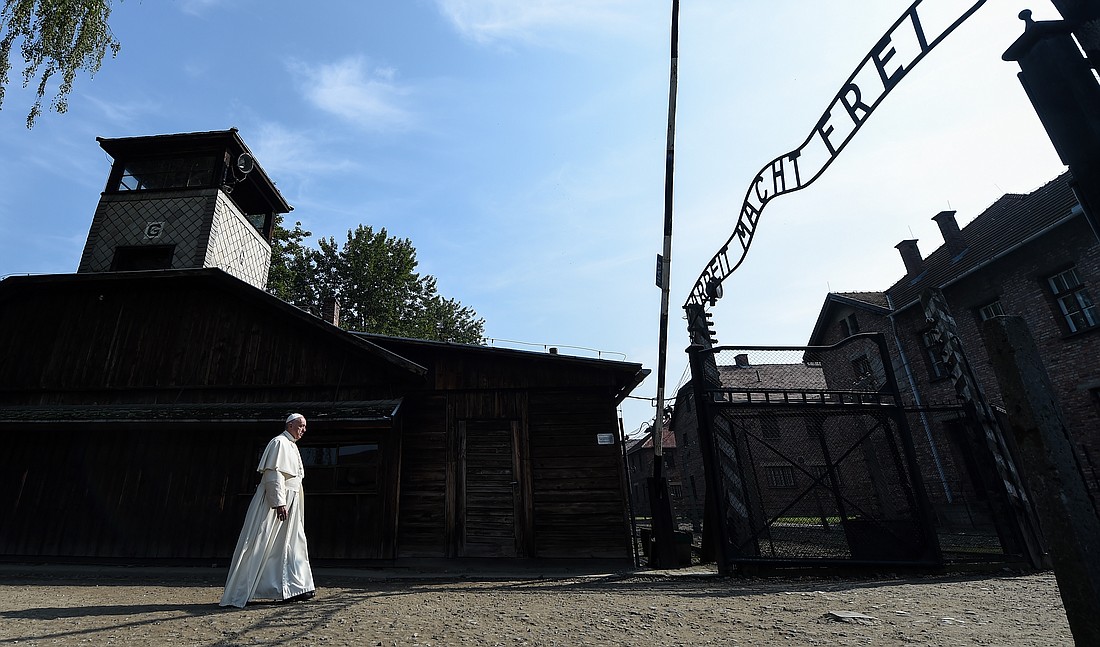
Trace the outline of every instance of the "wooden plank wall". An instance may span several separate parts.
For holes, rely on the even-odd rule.
[[[5,440],[6,470],[0,470],[0,557],[91,559],[126,563],[169,562],[228,565],[249,505],[260,479],[255,468],[263,448],[274,434],[268,426],[204,435],[192,431],[180,432],[132,425],[127,429],[86,432],[56,430],[22,434]],[[393,500],[397,474],[399,447],[387,442],[378,492],[312,496],[308,471],[305,479],[307,532],[312,559],[392,559],[394,555],[396,512]]]
[[[529,445],[531,494],[524,498],[533,528],[533,537],[520,537],[520,542],[532,544],[529,555],[540,557],[630,558],[629,530],[626,524],[624,482],[619,445],[598,445],[598,433],[619,434],[615,409],[609,395],[584,389],[561,391],[461,392],[435,395],[407,403],[399,526],[399,557],[455,557],[463,520],[455,516],[462,510],[457,501],[457,470],[461,459],[453,442],[459,420],[516,420]]]
[[[453,472],[453,462],[447,454],[447,409],[445,396],[437,394],[408,397],[403,406],[405,413],[402,434],[402,461],[400,479],[400,498],[398,522],[398,557],[445,557],[447,552],[446,524],[447,512],[446,500],[448,468]]]
[[[530,395],[529,426],[533,483],[535,543],[538,557],[576,557],[629,558],[631,554],[629,532],[626,523],[620,444],[602,445],[597,444],[597,433],[611,433],[618,439],[617,415],[609,397],[597,393],[578,391],[544,391]]]
[[[401,455],[401,438],[399,430],[368,430],[346,429],[335,423],[319,431],[313,431],[321,425],[312,424],[309,432],[300,442],[301,447],[364,443],[378,443],[380,449],[378,483],[375,491],[353,492],[324,492],[317,484],[316,479],[311,486],[310,469],[307,465],[303,486],[306,493],[306,531],[312,559],[320,561],[329,560],[391,560],[396,556],[395,551],[397,536],[397,502]]]
[[[4,440],[11,469],[0,472],[0,507],[5,520],[0,526],[0,554],[7,556],[110,558],[114,560],[207,560],[224,563],[233,550],[249,497],[241,494],[249,488],[255,465],[256,433],[211,441],[192,434],[154,432],[138,429],[127,431],[77,432],[71,431],[46,431]]]

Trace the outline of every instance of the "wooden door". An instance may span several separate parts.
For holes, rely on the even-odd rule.
[[[466,557],[517,557],[517,522],[522,515],[519,463],[515,450],[515,424],[508,420],[460,421],[463,460],[461,469],[462,539],[459,554]]]

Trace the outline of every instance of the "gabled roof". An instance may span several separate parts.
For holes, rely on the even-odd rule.
[[[145,293],[171,294],[187,286],[213,295],[221,293],[241,304],[249,303],[269,312],[269,316],[293,320],[321,337],[339,340],[349,352],[354,352],[392,366],[396,374],[406,374],[409,380],[421,379],[428,373],[424,367],[396,353],[330,324],[251,285],[216,268],[189,269],[20,276],[7,277],[0,282],[0,311],[23,295],[39,295],[52,292],[59,294],[74,290],[81,292],[101,290],[109,286],[117,286],[138,298]]]
[[[1037,236],[1082,214],[1080,207],[1070,185],[1072,176],[1068,171],[1029,194],[1005,194],[960,231],[967,248],[956,255],[947,243],[942,245],[923,259],[924,270],[915,277],[905,276],[886,291],[898,312],[919,303],[919,294],[926,288],[933,287],[942,288],[986,264],[1016,249]]]
[[[837,302],[845,303],[854,307],[871,310],[875,309],[879,310],[888,309],[889,305],[885,292],[877,291],[867,291],[863,292],[843,292],[831,293],[835,298]]]
[[[662,449],[675,449],[677,445],[675,433],[667,423],[662,430]],[[633,451],[653,448],[653,436],[651,430],[640,442],[630,448]]]
[[[617,377],[618,391],[615,398],[617,404],[628,396],[651,372],[637,363],[602,359],[578,357],[560,354],[545,353],[461,343],[387,336],[361,332],[354,334],[360,338],[414,359],[426,351],[435,354],[441,351],[478,356],[485,358],[518,360],[522,362],[572,367],[578,370],[598,370],[610,372]]]
[[[244,422],[267,423],[274,419],[279,420],[289,411],[301,413],[311,422],[333,420],[388,424],[394,419],[403,402],[400,398],[383,400],[328,402],[321,406],[316,402],[240,403],[193,403],[185,405],[170,404],[121,405],[0,406],[0,422],[19,422],[35,425],[53,425],[99,423],[106,424],[160,422],[184,423],[195,422]]]
[[[819,345],[829,323],[833,318],[831,314],[833,310],[839,307],[848,307],[886,317],[890,312],[888,299],[885,292],[857,292],[835,293],[830,292],[826,297],[808,342],[810,346]]]
[[[826,384],[822,367],[799,363],[797,364],[762,364],[726,365],[718,367],[720,379],[724,388],[756,390],[757,389],[803,390],[824,389]]]

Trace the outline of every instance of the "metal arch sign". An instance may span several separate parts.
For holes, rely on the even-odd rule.
[[[721,297],[721,284],[744,260],[757,228],[761,213],[768,202],[778,196],[805,188],[819,177],[846,146],[888,94],[920,60],[984,4],[987,0],[916,0],[888,30],[865,57],[834,98],[805,141],[796,149],[773,160],[758,173],[748,188],[732,235],[707,265],[693,287],[685,306],[713,304]],[[959,15],[960,5],[966,9]]]

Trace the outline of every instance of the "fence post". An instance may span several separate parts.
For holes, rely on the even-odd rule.
[[[1016,440],[1027,484],[1038,501],[1037,510],[1050,549],[1057,581],[1075,643],[1079,645],[1100,645],[1100,518],[1089,494],[1062,415],[1033,339],[1022,318],[999,316],[986,321],[983,326],[983,334],[1008,412],[1009,430]]]
[[[720,476],[722,468],[718,460],[714,436],[712,408],[707,401],[708,372],[707,363],[715,374],[717,370],[713,353],[709,353],[705,360],[702,356],[705,346],[693,343],[687,348],[691,373],[700,451],[704,468],[705,495],[704,504],[703,541],[704,550],[713,548],[719,574],[727,576],[733,574],[729,551],[729,534],[724,506],[726,495]]]

